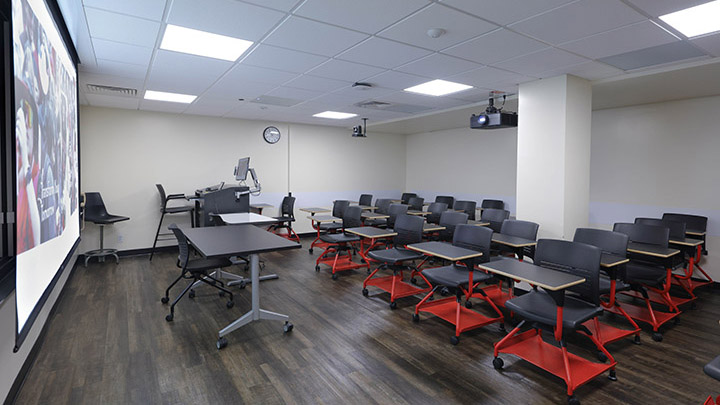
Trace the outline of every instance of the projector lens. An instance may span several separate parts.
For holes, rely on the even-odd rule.
[[[487,115],[481,114],[479,116],[478,114],[476,121],[478,125],[482,126],[487,125],[488,121],[488,119]]]

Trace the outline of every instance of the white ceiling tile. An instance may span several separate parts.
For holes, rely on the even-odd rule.
[[[457,82],[477,87],[495,89],[497,84],[504,84],[511,83],[516,84],[534,80],[535,78],[503,70],[488,66],[478,69],[453,76],[447,79]]]
[[[327,93],[319,97],[312,100],[312,101],[329,105],[334,106],[338,108],[349,107],[353,106],[355,103],[369,99],[372,96],[368,95],[362,95],[358,90],[358,96],[350,96],[343,94],[331,93]]]
[[[533,75],[537,73],[572,65],[583,63],[589,61],[586,59],[556,48],[549,48],[540,51],[525,55],[496,64],[494,66],[522,74],[527,75]]]
[[[383,0],[308,0],[295,12],[298,15],[368,33],[373,34],[429,4],[428,0],[395,0],[391,1]]]
[[[188,106],[187,104],[179,103],[158,101],[152,100],[144,100],[144,99],[140,101],[140,109],[145,110],[162,112],[173,113],[182,113]]]
[[[443,53],[472,60],[484,64],[491,64],[535,51],[545,48],[547,45],[535,40],[513,32],[506,29],[500,29],[453,47],[443,50]]]
[[[168,23],[251,41],[257,41],[263,36],[284,17],[285,13],[232,0],[174,0],[168,18]]]
[[[172,92],[187,94],[198,95],[204,91],[232,66],[231,62],[215,59],[161,50],[157,54],[148,77],[147,86],[149,90]]]
[[[204,96],[197,99],[184,110],[184,114],[190,114],[212,116],[223,116],[243,103],[237,100],[237,98],[215,98],[207,96]]]
[[[371,65],[386,68],[392,68],[414,60],[430,54],[431,52],[423,49],[376,37],[374,37],[362,43],[341,54],[337,58],[339,59]]]
[[[622,70],[616,68],[606,64],[597,62],[588,62],[580,64],[539,73],[538,76],[542,78],[554,77],[564,74],[570,74],[592,81],[611,77],[623,74]]]
[[[86,8],[85,11],[91,37],[152,48],[155,45],[160,27],[160,23],[143,19],[92,8]]]
[[[504,25],[524,19],[570,2],[575,0],[505,0],[501,1],[493,0],[440,0],[444,3],[483,18],[494,22],[500,25]]]
[[[104,95],[87,93],[85,95],[89,105],[102,107],[106,107],[128,109],[137,109],[139,104],[139,98],[119,97]]]
[[[483,65],[449,56],[436,53],[417,61],[415,61],[400,67],[397,70],[408,73],[425,76],[434,79],[438,79],[479,68]]]
[[[366,81],[376,86],[382,87],[390,89],[400,90],[429,81],[430,78],[394,71],[387,71],[385,72],[367,79]]]
[[[581,0],[561,7],[554,10],[511,25],[511,28],[552,44],[558,44],[578,39],[647,19],[642,15],[618,0]]]
[[[711,0],[628,0],[630,2],[650,15],[656,17],[691,7],[709,2]]]
[[[262,6],[286,12],[291,10],[297,4],[303,1],[299,0],[242,0],[247,3],[251,3]]]
[[[110,60],[139,65],[149,65],[152,56],[153,48],[133,45],[95,38],[92,41],[96,57],[100,59]]]
[[[242,80],[228,76],[223,77],[203,94],[202,97],[219,98],[225,99],[230,98],[236,100],[240,98],[247,100],[253,99],[270,91],[277,86],[272,84],[260,83],[248,80]]]
[[[320,96],[325,93],[322,92],[288,87],[278,87],[267,93],[266,95],[285,98],[299,100],[303,101],[313,99]]]
[[[298,17],[291,17],[269,36],[264,42],[265,43],[290,49],[328,56],[333,56],[345,50],[367,38],[367,35]]]
[[[146,65],[137,65],[99,59],[97,61],[97,67],[93,68],[92,67],[88,68],[80,64],[80,69],[87,72],[101,74],[107,74],[122,77],[134,78],[144,80],[147,74],[148,69]]]
[[[559,45],[562,48],[593,59],[597,59],[610,56],[677,41],[677,38],[648,20],[642,22],[609,31]]]
[[[712,55],[717,57],[720,56],[720,33],[717,34],[704,36],[696,39],[691,40],[690,42],[703,49]]]
[[[87,7],[91,7],[142,18],[161,22],[166,4],[166,0],[124,0],[120,1],[116,0],[82,0],[83,4]]]
[[[487,102],[490,94],[491,90],[486,88],[477,87],[449,96],[456,99],[462,100],[469,104],[481,102]],[[504,89],[492,89],[498,91],[504,91]]]
[[[440,97],[416,94],[403,91],[400,91],[377,98],[377,100],[380,101],[413,105],[422,106],[433,108],[446,108],[459,105],[466,104],[467,102],[457,99],[453,99],[449,97]],[[460,92],[456,94],[462,94]]]
[[[360,81],[364,79],[378,74],[384,71],[384,69],[358,63],[348,62],[334,59],[327,62],[308,72],[309,76],[310,75],[352,82]]]
[[[329,59],[325,57],[302,52],[261,44],[248,56],[244,59],[242,63],[248,65],[271,68],[291,72],[304,73]]]
[[[65,21],[69,34],[76,49],[81,63],[87,66],[96,67],[95,56],[82,3],[74,0],[59,0],[58,5]]]
[[[377,35],[387,38],[436,51],[456,44],[497,28],[497,26],[439,4],[434,4],[381,32]],[[426,34],[430,28],[440,28],[446,30],[445,34],[437,38],[432,38]]]
[[[290,87],[324,92],[333,91],[345,87],[353,83],[350,81],[345,81],[323,78],[307,75],[302,75],[284,84],[285,86]]]
[[[241,64],[234,67],[227,76],[227,80],[233,80],[271,84],[277,86],[297,77],[297,74],[283,71],[266,68],[262,68],[253,66],[249,66]]]
[[[353,100],[353,103],[373,99],[387,95],[396,92],[396,90],[379,87],[373,87],[369,89],[362,89],[350,87],[346,87],[331,93],[333,94],[342,96],[349,100]]]

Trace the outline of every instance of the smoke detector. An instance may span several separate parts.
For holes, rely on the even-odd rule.
[[[445,34],[446,32],[447,31],[441,28],[432,28],[427,31],[427,35],[432,38],[437,38]]]

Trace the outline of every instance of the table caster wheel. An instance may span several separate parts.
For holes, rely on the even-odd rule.
[[[663,336],[661,333],[657,332],[653,332],[652,335],[652,339],[657,342],[661,342],[663,340]]]
[[[166,304],[169,302],[169,298],[167,297],[162,297],[161,299],[161,303]]]
[[[575,397],[573,396],[569,396],[568,399],[568,405],[580,405],[580,401]]]
[[[469,309],[470,309],[474,306],[473,305],[471,301],[466,301],[465,303],[465,307]]]
[[[332,274],[331,278],[334,280],[337,280],[338,278],[338,274]]]
[[[639,335],[635,335],[634,338],[633,343],[637,345],[640,345],[641,343],[640,337]]]
[[[395,310],[397,308],[397,304],[394,300],[393,302],[391,302],[389,306],[390,306],[390,309]]]
[[[452,336],[450,339],[451,344],[454,345],[456,345],[460,342],[459,337],[455,336]]]
[[[315,271],[318,272],[320,271],[320,266],[318,265],[315,266]]]
[[[229,309],[234,307],[234,301],[228,301],[226,304],[227,308]]]
[[[194,290],[190,290],[189,295],[188,293],[188,297],[191,299],[194,299],[196,295]]]
[[[362,291],[362,295],[366,297],[367,297],[369,293],[368,289],[364,288]]]
[[[222,337],[217,340],[216,345],[217,349],[220,350],[226,347],[228,343],[227,339],[224,337]]]
[[[419,323],[420,317],[419,319],[419,314],[413,314],[412,317],[413,322],[417,323],[418,321]]]
[[[313,248],[309,248],[308,250],[311,255],[313,252]]]
[[[610,370],[608,377],[609,380],[613,381],[617,381],[616,372],[616,370]]]
[[[286,322],[283,327],[284,333],[287,333],[292,331],[294,326],[292,323]]]
[[[606,355],[601,351],[598,351],[597,354],[597,358],[600,362],[605,363],[608,359]]]
[[[172,314],[168,314],[165,318],[166,321],[168,322],[172,322],[174,318],[174,315]]]
[[[504,366],[504,362],[501,358],[497,357],[496,356],[493,360],[493,367],[497,370],[501,370]]]

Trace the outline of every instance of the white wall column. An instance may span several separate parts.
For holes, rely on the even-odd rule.
[[[519,117],[517,151],[517,204],[516,215],[518,219],[536,222],[541,226],[537,237],[572,239],[576,228],[588,226],[591,141],[591,86],[588,81],[571,75],[562,76],[521,84],[519,88]]]

